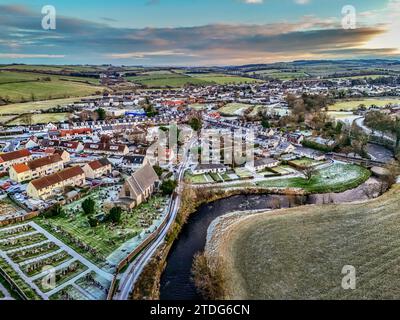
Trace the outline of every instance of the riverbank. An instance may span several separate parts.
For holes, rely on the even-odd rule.
[[[274,209],[303,205],[307,203],[305,197],[310,195],[300,189],[247,187],[245,188],[210,190],[185,189],[182,199],[182,205],[175,223],[171,229],[164,243],[160,247],[150,263],[146,267],[135,286],[134,290],[133,299],[160,299],[160,278],[166,266],[167,259],[173,246],[188,218],[197,211],[200,206],[237,195],[257,195],[271,194],[284,195],[284,199],[277,197],[273,197],[267,206]],[[331,203],[337,198],[340,202],[345,200],[337,194],[328,194],[314,200],[323,203]],[[380,190],[380,187],[376,186],[376,191],[371,193],[361,191],[364,185],[355,189],[357,193],[367,197]],[[350,199],[352,191],[349,191],[346,197]],[[377,182],[372,177],[370,180]]]
[[[398,267],[398,260],[400,220],[400,185],[395,185],[391,190],[377,199],[347,204],[316,205],[272,211],[257,214],[243,213],[232,213],[219,218],[210,226],[206,248],[206,256],[212,267],[213,261],[223,264],[225,274],[229,275],[225,282],[225,299],[396,299],[400,298]],[[357,289],[344,291],[341,287],[341,270],[346,265],[355,266],[357,274]]]

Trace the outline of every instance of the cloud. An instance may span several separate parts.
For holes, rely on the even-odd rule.
[[[265,1],[261,0],[243,0],[244,3],[249,4],[261,4]]]
[[[367,54],[382,56],[395,53],[393,46],[383,47],[379,50],[369,50],[367,43],[386,32],[385,26],[362,26],[354,30],[342,30],[339,19],[320,19],[314,16],[307,16],[297,21],[255,25],[218,24],[190,27],[164,28],[147,28],[141,29],[112,27],[106,23],[99,23],[58,15],[56,30],[48,31],[41,29],[41,15],[25,7],[0,5],[0,59],[11,62],[15,59],[64,59],[64,63],[103,63],[126,64],[171,65],[221,65],[248,63],[256,63],[302,59],[312,59],[363,56]]]
[[[63,55],[59,55],[41,54],[26,54],[8,53],[0,53],[0,59],[24,59],[31,58],[38,59],[36,58],[45,59],[52,59],[62,58],[66,57]]]

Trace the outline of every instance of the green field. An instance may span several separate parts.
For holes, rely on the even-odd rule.
[[[39,124],[56,123],[63,122],[67,120],[68,120],[68,113],[46,113],[42,114],[33,114],[32,117],[32,124]],[[27,124],[20,118],[18,118],[8,123],[7,125],[22,125]]]
[[[209,74],[205,74],[199,73],[201,74],[186,74],[191,77],[204,81],[221,85],[231,84],[252,83],[261,82],[260,80],[244,77],[227,75],[223,74],[215,74],[211,73]]]
[[[63,76],[48,75],[44,74],[24,72],[0,71],[0,99],[3,99],[13,103],[32,101],[47,100],[62,98],[78,97],[91,95],[102,92],[104,88],[99,85],[99,79]]]
[[[0,115],[9,114],[18,114],[32,112],[36,111],[45,110],[59,106],[65,106],[69,104],[80,100],[80,98],[73,97],[75,98],[58,99],[41,101],[39,101],[22,103],[18,103],[0,106]],[[96,97],[95,96],[84,97],[86,98]]]
[[[332,105],[328,107],[330,111],[350,111],[355,110],[362,104],[366,106],[367,108],[372,106],[373,105],[377,106],[378,107],[384,107],[390,103],[394,104],[398,104],[400,103],[400,99],[390,98],[371,98],[369,99],[352,100],[346,101],[339,101]]]
[[[320,161],[316,161],[312,159],[308,158],[303,158],[301,159],[290,161],[289,162],[290,165],[294,164],[294,166],[303,167],[310,167],[318,165],[323,163]]]
[[[102,70],[102,68],[100,67],[89,66],[69,65],[57,65],[59,66],[53,65],[9,65],[5,66],[1,66],[0,69],[3,70],[8,70],[8,69],[25,71],[50,72],[58,72],[62,71],[73,72],[92,72]]]
[[[287,80],[300,79],[307,78],[308,76],[305,72],[301,71],[295,72],[294,70],[290,70],[284,71],[286,70],[272,69],[266,69],[264,70],[258,70],[254,72],[249,72],[249,74],[253,74],[253,73],[274,79],[283,80]]]
[[[230,103],[226,105],[218,110],[220,113],[229,116],[236,116],[243,115],[245,111],[254,108],[254,106],[253,105],[238,103]]]
[[[188,172],[186,172],[185,175],[185,179],[187,183],[196,184],[200,184],[213,183],[212,177],[208,176],[209,180],[207,180],[207,178],[205,174],[199,175],[193,175]]]
[[[341,192],[358,187],[358,186],[366,181],[370,176],[370,171],[359,166],[353,165],[335,164],[329,167],[319,170],[309,181],[304,178],[299,177],[297,178],[280,179],[267,181],[258,182],[257,185],[261,187],[294,188],[299,188],[311,193]]]
[[[397,184],[390,192],[379,198],[368,202],[350,204],[313,206],[306,206],[234,218],[229,227],[224,226],[224,232],[218,233],[218,225],[214,232],[211,249],[206,252],[212,258],[217,257],[222,260],[226,277],[225,285],[226,293],[224,298],[235,300],[249,299],[262,300],[300,300],[304,299],[309,300],[396,299],[400,299],[400,237],[400,188]],[[355,267],[356,290],[344,290],[342,286],[343,279],[348,273],[341,274],[345,266]]]
[[[128,80],[138,84],[144,85],[148,87],[162,88],[165,87],[182,87],[189,84],[198,85],[205,85],[210,84],[209,82],[194,78],[188,76],[183,74],[178,74],[172,73],[174,74],[161,74],[147,75],[141,76],[127,77]]]

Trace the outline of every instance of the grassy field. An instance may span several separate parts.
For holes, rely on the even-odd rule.
[[[45,110],[55,107],[60,106],[65,106],[76,101],[79,101],[80,98],[73,97],[75,98],[58,99],[41,101],[39,101],[22,103],[18,103],[0,106],[0,115],[9,114],[18,114],[30,112],[34,111]]]
[[[218,225],[209,248],[217,248],[217,252],[206,251],[213,256],[222,257],[227,277],[227,291],[226,298],[233,299],[400,299],[400,240],[399,236],[400,226],[400,186],[396,185],[390,192],[379,198],[368,202],[338,205],[308,206],[233,218],[230,222],[223,218],[229,225],[224,227],[224,232],[218,234]],[[346,290],[342,289],[343,267],[349,265],[356,269],[356,290]]]
[[[253,106],[248,104],[236,103],[230,103],[226,105],[218,110],[220,113],[225,115],[232,116],[236,116],[243,115],[245,111],[253,108]]]
[[[244,77],[227,75],[223,74],[215,74],[211,73],[209,74],[186,74],[194,78],[198,79],[200,80],[217,84],[221,85],[230,84],[252,83],[261,82],[260,80]]]
[[[0,97],[14,103],[38,100],[48,100],[61,98],[78,97],[92,95],[97,92],[101,92],[104,88],[99,85],[99,79],[49,75],[36,73],[4,71],[0,71]]]
[[[53,65],[55,66],[49,65],[8,65],[6,66],[1,66],[0,69],[4,70],[8,70],[10,69],[15,70],[32,71],[55,72],[65,71],[74,72],[89,72],[98,71],[102,69],[99,67],[90,66],[68,65]]]
[[[358,187],[358,186],[366,181],[370,176],[370,171],[359,166],[353,165],[336,164],[321,170],[309,180],[300,177],[294,178],[280,179],[260,182],[256,184],[262,187],[295,188],[300,188],[308,192],[313,193],[341,192]]]
[[[32,115],[32,124],[42,124],[63,122],[67,120],[69,114],[67,113],[45,113],[43,114],[36,114]],[[20,119],[22,118],[18,118],[8,123],[8,125],[21,125],[26,124]]]
[[[265,70],[259,70],[255,72],[255,74],[259,74],[273,79],[283,80],[287,80],[300,79],[307,78],[308,76],[305,72],[301,71],[296,72],[292,70],[285,71],[276,69],[267,69]],[[252,74],[252,71],[248,73]]]
[[[198,85],[206,85],[211,83],[200,79],[190,77],[186,75],[182,74],[154,74],[152,75],[148,75],[131,77],[127,77],[128,80],[138,84],[144,85],[150,87],[162,88],[163,87],[182,87],[189,84]]]
[[[303,158],[301,159],[290,161],[289,162],[290,165],[294,164],[294,166],[301,167],[310,167],[321,164],[323,163],[320,161],[316,161],[312,159],[308,158]]]
[[[394,104],[398,104],[400,103],[400,99],[390,98],[372,98],[370,99],[353,100],[345,101],[339,101],[329,107],[330,112],[331,111],[350,111],[355,110],[362,104],[363,104],[367,107],[369,107],[373,105],[375,105],[379,107],[384,107],[388,104],[392,103]]]

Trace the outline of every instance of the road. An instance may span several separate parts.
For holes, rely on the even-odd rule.
[[[121,276],[118,289],[114,297],[114,300],[128,300],[131,295],[134,285],[145,267],[151,259],[159,246],[163,243],[170,228],[175,221],[180,205],[183,188],[182,183],[184,179],[184,174],[190,163],[190,150],[197,139],[193,136],[184,151],[184,159],[179,167],[177,174],[178,186],[176,194],[171,200],[169,207],[169,220],[156,239],[143,251]]]
[[[366,126],[365,126],[363,117],[361,117],[354,120],[354,121],[357,125],[359,127],[366,133],[370,135],[372,135],[383,138],[390,141],[395,142],[395,141],[394,137],[382,132],[372,130]]]

